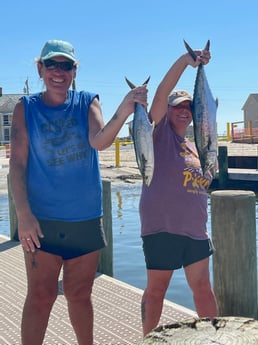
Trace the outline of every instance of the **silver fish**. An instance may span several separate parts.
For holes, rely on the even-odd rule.
[[[153,176],[154,166],[154,159],[153,138],[153,134],[154,124],[149,121],[148,115],[146,110],[140,103],[135,103],[135,108],[132,127],[132,134],[137,164],[144,182],[148,187],[150,184]],[[133,90],[136,86],[132,83],[125,77],[127,83]],[[144,83],[143,85],[147,84],[150,78],[150,76]]]
[[[218,104],[218,100],[214,98],[211,91],[205,74],[204,65],[200,64],[198,67],[197,72],[194,89],[192,107],[193,105],[193,121],[195,144],[198,152],[203,174],[203,176],[210,177],[210,173],[214,179],[216,174],[217,160],[217,132],[216,115]],[[185,46],[192,58],[196,61],[197,55],[184,40]],[[209,50],[210,46],[210,42],[209,39],[204,50]]]

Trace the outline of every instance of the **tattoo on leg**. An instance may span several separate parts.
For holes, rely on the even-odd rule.
[[[36,252],[32,253],[31,252],[32,258],[32,262],[31,260],[32,268],[36,269],[37,267],[36,256]]]
[[[146,315],[146,311],[145,306],[146,302],[144,300],[141,304],[141,311],[142,323],[146,322],[145,321]]]

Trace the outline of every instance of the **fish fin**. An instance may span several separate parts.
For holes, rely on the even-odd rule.
[[[188,52],[195,62],[197,60],[197,56],[196,54],[184,39],[184,44]]]
[[[133,89],[137,87],[130,81],[125,77],[125,79],[130,88]],[[147,85],[150,79],[150,75],[147,79],[142,85]]]

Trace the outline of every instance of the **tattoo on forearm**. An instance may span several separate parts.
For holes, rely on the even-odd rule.
[[[117,113],[115,113],[112,118],[114,120],[116,120],[118,117]]]
[[[103,133],[104,132],[106,127],[110,125],[112,122],[118,119],[118,116],[116,112],[111,119],[107,122],[106,126],[101,129],[101,133]]]
[[[118,118],[118,117],[117,113],[115,113],[112,118],[111,118],[107,124],[108,125],[113,121],[117,120]]]
[[[146,302],[144,300],[141,304],[141,313],[142,323],[144,323],[146,318],[146,311],[145,306]]]

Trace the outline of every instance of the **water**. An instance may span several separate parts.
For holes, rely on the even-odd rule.
[[[9,214],[8,197],[6,196],[0,196],[0,233],[1,235],[10,236],[9,227]]]
[[[145,262],[142,250],[142,242],[140,236],[140,223],[138,211],[138,207],[140,195],[140,184],[130,185],[112,186],[113,243],[114,259],[114,277],[131,285],[144,289],[146,282]],[[191,292],[186,282],[183,269],[175,271],[167,292],[166,298],[176,303],[191,309],[194,309]],[[6,236],[10,236],[9,231],[9,220],[8,197],[0,197],[0,233]],[[209,212],[208,229],[211,229],[210,218],[210,214]],[[212,259],[210,262],[211,273],[212,271]],[[210,209],[208,205],[208,213]],[[256,225],[258,230],[258,223]],[[258,214],[258,205],[257,212]]]
[[[145,263],[142,248],[142,242],[140,236],[140,222],[138,208],[141,188],[140,185],[126,186],[112,186],[112,203],[113,229],[114,269],[114,277],[120,280],[143,289],[145,288],[146,280]],[[191,309],[195,309],[191,291],[186,282],[183,269],[175,271],[166,294],[166,298],[176,303]],[[207,227],[211,237],[210,198],[208,200],[208,218]],[[256,204],[256,227],[258,230],[258,201]],[[210,262],[211,282],[213,282],[212,275],[212,256]]]
[[[144,257],[142,249],[142,241],[140,235],[140,222],[138,208],[141,188],[140,185],[135,185],[128,187],[122,186],[112,187],[113,240],[114,260],[114,277],[131,285],[144,289],[146,284],[146,273]],[[191,309],[194,309],[191,292],[186,282],[183,270],[178,270],[174,272],[171,282],[167,291],[166,298],[176,303]]]

